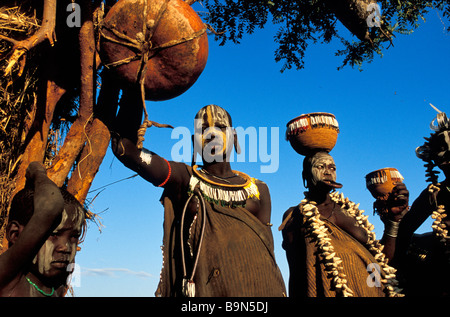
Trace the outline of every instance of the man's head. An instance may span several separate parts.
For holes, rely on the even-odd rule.
[[[430,139],[430,157],[437,166],[447,174],[449,169],[450,159],[450,130],[445,130],[433,135]]]
[[[239,153],[239,148],[235,131],[232,127],[232,121],[230,116],[226,110],[216,105],[208,105],[199,110],[195,117],[194,126],[195,124],[194,141],[194,155],[200,153],[204,161],[209,163],[216,162],[222,162],[229,157],[234,144],[238,153]]]
[[[65,190],[61,189],[61,193],[64,199],[64,211],[63,209],[61,220],[32,261],[30,269],[36,276],[41,276],[46,279],[55,279],[64,281],[68,274],[68,265],[74,261],[79,239],[83,232],[85,221],[85,210],[79,202],[69,193]],[[18,238],[20,234],[31,218],[34,212],[33,203],[34,190],[26,188],[17,193],[13,198],[9,215],[7,233],[10,246],[12,246]]]
[[[304,183],[306,181],[305,187],[310,189],[313,188],[323,188],[329,190],[333,188],[339,188],[343,186],[336,182],[336,166],[334,160],[331,155],[326,152],[318,152],[314,154],[305,157],[303,163],[303,170],[302,175]]]
[[[446,177],[450,177],[450,122],[444,112],[440,112],[435,119],[431,122],[430,127],[434,132],[429,138],[425,138],[426,140],[425,144],[416,149],[416,155],[429,164],[430,162],[427,173],[431,175],[433,166],[439,167],[444,173]],[[435,179],[431,181],[437,181],[437,177],[438,176],[430,176]],[[433,125],[434,121],[437,121],[438,125]]]

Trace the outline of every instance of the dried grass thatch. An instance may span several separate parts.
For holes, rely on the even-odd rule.
[[[0,77],[0,244],[2,243],[7,216],[10,197],[14,187],[14,177],[17,165],[20,160],[21,147],[28,131],[31,120],[34,116],[34,106],[37,100],[37,80],[39,71],[35,59],[35,55],[31,54],[27,56],[25,70],[20,77],[14,77],[14,72],[10,75]],[[8,56],[13,46],[14,42],[27,38],[39,28],[40,23],[34,14],[24,13],[21,8],[17,7],[0,7],[0,73],[4,73]],[[0,245],[0,254],[3,249]]]

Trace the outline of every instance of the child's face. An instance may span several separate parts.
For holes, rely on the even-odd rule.
[[[68,269],[68,265],[74,261],[78,243],[82,230],[82,225],[84,221],[84,213],[82,209],[74,205],[65,205],[60,224],[58,226],[44,244],[34,259],[33,264],[38,273],[48,278],[54,278],[63,275],[69,274]]]

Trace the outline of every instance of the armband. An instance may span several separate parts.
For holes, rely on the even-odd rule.
[[[390,237],[395,238],[397,237],[399,228],[400,222],[390,221],[392,220],[387,220],[385,223],[385,227],[384,234],[385,234]]]
[[[168,181],[171,175],[171,166],[169,162],[165,159],[163,160],[167,163],[168,167],[168,174],[165,180],[159,185],[156,187],[163,187]]]

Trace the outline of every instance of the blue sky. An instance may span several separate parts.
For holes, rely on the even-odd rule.
[[[402,173],[410,193],[411,203],[426,186],[424,165],[415,155],[415,148],[423,144],[423,137],[430,135],[429,124],[436,114],[429,104],[449,113],[450,93],[448,87],[450,36],[445,30],[449,25],[434,11],[427,15],[427,21],[410,36],[398,36],[382,58],[377,56],[372,63],[363,65],[363,71],[347,67],[338,71],[343,58],[334,56],[337,49],[343,49],[338,40],[328,44],[311,44],[306,51],[305,69],[280,72],[282,64],[274,61],[276,45],[272,40],[277,27],[269,26],[244,37],[241,44],[221,46],[209,35],[209,56],[206,68],[194,86],[181,96],[168,101],[147,103],[150,119],[155,121],[193,130],[193,117],[200,108],[208,104],[217,104],[228,110],[236,127],[255,127],[257,131],[268,131],[267,145],[273,165],[278,159],[278,169],[273,173],[261,173],[261,166],[270,164],[264,158],[265,149],[257,145],[257,162],[250,162],[248,151],[242,162],[233,162],[231,167],[267,182],[271,192],[273,233],[277,260],[287,285],[289,273],[284,251],[281,246],[281,233],[277,230],[285,210],[301,201],[304,190],[301,178],[302,156],[296,154],[284,137],[287,122],[300,114],[319,111],[334,113],[341,129],[335,148],[331,152],[337,165],[337,180],[345,186],[340,190],[351,200],[360,204],[374,225],[377,237],[382,238],[383,225],[372,212],[373,198],[365,187],[365,174],[383,167],[395,167]],[[90,223],[86,238],[76,259],[81,274],[74,288],[75,296],[153,296],[158,284],[162,260],[161,244],[162,240],[163,208],[159,201],[162,191],[136,176],[90,194],[90,199],[99,193],[90,207],[91,211],[98,213],[103,225],[101,232],[95,224]],[[95,189],[135,174],[115,159],[109,149],[91,189]],[[147,130],[143,146],[171,160],[171,148],[181,140],[171,137],[172,130],[153,128]],[[431,231],[430,219],[420,228],[419,232]],[[258,140],[264,140],[264,135],[257,133]],[[274,153],[270,153],[270,145],[275,147]]]

